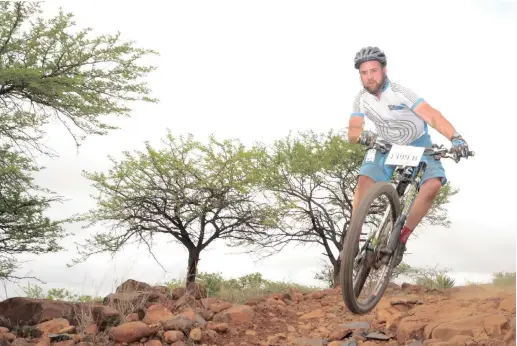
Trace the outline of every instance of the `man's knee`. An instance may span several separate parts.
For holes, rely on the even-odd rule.
[[[419,194],[423,194],[428,200],[434,200],[438,194],[439,191],[442,185],[441,178],[432,178],[425,181],[420,188],[419,193]]]
[[[368,176],[364,175],[360,175],[358,179],[358,188],[363,189],[365,189],[372,185],[375,182]]]

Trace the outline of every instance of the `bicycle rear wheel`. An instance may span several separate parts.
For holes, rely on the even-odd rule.
[[[377,289],[372,295],[365,299],[366,303],[361,303],[358,298],[372,267],[371,266],[372,262],[377,260],[378,249],[373,249],[373,251],[365,251],[365,256],[360,268],[357,271],[357,277],[354,281],[353,274],[356,256],[354,250],[359,245],[357,241],[361,232],[366,218],[369,213],[372,203],[378,198],[383,196],[386,197],[389,204],[389,212],[394,224],[401,212],[401,206],[399,197],[396,190],[390,183],[384,182],[377,182],[371,186],[359,204],[344,239],[340,278],[341,289],[344,302],[348,309],[355,314],[365,314],[372,310],[377,304],[382,297],[389,282],[390,274],[393,268],[393,261],[391,260],[382,276],[382,280],[378,284]],[[387,227],[381,224],[380,227]],[[378,244],[380,247],[384,244]]]

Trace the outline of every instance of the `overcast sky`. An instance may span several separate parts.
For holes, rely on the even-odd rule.
[[[48,168],[37,175],[37,183],[71,199],[49,211],[51,216],[63,217],[95,207],[90,194],[94,192],[80,171],[107,171],[110,167],[108,155],[119,156],[123,150],[142,149],[144,140],[156,142],[165,137],[167,127],[176,135],[191,133],[204,141],[211,133],[220,138],[238,138],[248,145],[255,140],[268,142],[286,136],[290,130],[343,130],[348,123],[354,97],[361,87],[358,73],[353,67],[353,58],[357,50],[366,45],[377,45],[387,53],[389,78],[411,89],[443,113],[467,140],[476,157],[457,164],[447,159],[444,163],[449,180],[462,191],[448,205],[452,228],[429,227],[418,230],[410,240],[405,261],[413,266],[439,266],[451,268],[459,284],[465,280],[487,280],[494,271],[515,271],[515,199],[511,195],[515,190],[514,147],[516,113],[510,100],[515,98],[515,46],[510,39],[516,28],[516,2],[504,1],[265,1],[239,1],[124,2],[92,1],[85,2],[47,1],[44,7],[50,14],[60,7],[74,13],[79,27],[93,27],[96,33],[122,32],[124,38],[135,40],[139,46],[158,50],[161,56],[151,59],[159,67],[148,79],[160,104],[136,104],[131,118],[117,121],[122,128],[104,137],[89,137],[77,154],[71,139],[60,126],[50,129],[48,142],[61,156],[57,159],[41,158],[40,162]],[[37,257],[29,256],[20,274],[35,274],[47,283],[46,288],[64,287],[83,294],[107,294],[121,281],[130,278],[153,283],[185,275],[187,256],[181,246],[164,241],[155,248],[155,254],[166,269],[165,274],[145,249],[128,248],[113,260],[107,255],[100,255],[70,269],[66,267],[74,253],[73,241],[85,238],[88,233],[76,226],[68,228],[78,236],[63,241],[70,251]],[[259,271],[268,279],[294,281],[307,284],[319,284],[312,278],[323,262],[322,249],[293,248],[258,264],[217,242],[202,254],[199,271],[220,272],[228,278]],[[20,292],[16,285],[9,285],[8,294],[12,296]],[[432,129],[433,141],[448,143]]]

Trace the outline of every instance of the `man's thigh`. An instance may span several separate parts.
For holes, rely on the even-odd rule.
[[[436,160],[432,157],[424,156],[423,159],[427,164],[426,168],[422,177],[422,182],[421,180],[420,186],[425,182],[430,179],[435,178],[439,178],[442,186],[447,183],[447,179],[445,171],[441,161]]]
[[[387,155],[373,149],[366,152],[363,162],[360,169],[359,175],[367,176],[375,182],[383,181],[388,182],[393,174],[394,166],[386,166],[385,163]]]

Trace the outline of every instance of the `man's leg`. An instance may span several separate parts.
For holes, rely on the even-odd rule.
[[[368,176],[364,175],[360,175],[358,179],[358,182],[354,195],[352,211],[352,216],[362,198],[370,187],[375,183],[373,179]]]
[[[408,216],[401,235],[401,241],[405,244],[411,233],[417,226],[429,210],[442,185],[441,178],[430,178],[422,184],[411,209]]]
[[[446,184],[447,180],[442,163],[431,158],[426,158],[427,167],[422,177],[422,183],[401,233],[401,247],[405,252],[407,240],[413,231],[418,225],[429,210],[441,187]],[[403,253],[396,258],[395,265],[397,266],[402,260]]]
[[[366,154],[360,169],[357,187],[356,187],[352,204],[352,218],[356,209],[369,188],[377,181],[389,181],[390,176],[392,175],[393,169],[385,166],[384,163],[386,159],[386,154],[376,151],[375,154],[372,152]],[[355,257],[357,256],[359,249],[360,233],[357,239],[358,246],[355,250]]]

